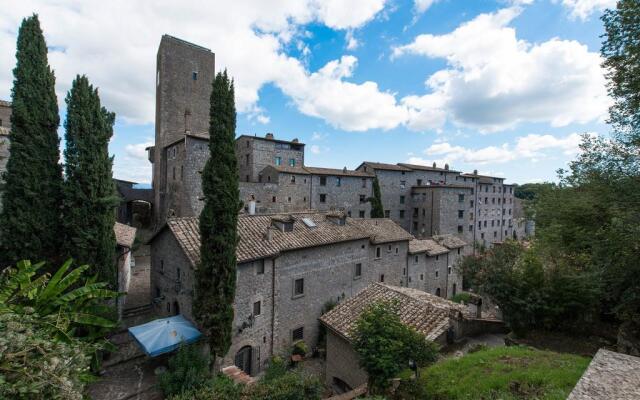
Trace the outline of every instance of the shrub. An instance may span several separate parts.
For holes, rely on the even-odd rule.
[[[213,378],[205,382],[204,385],[198,388],[187,391],[186,392],[168,397],[168,400],[240,400],[244,386],[238,385],[225,375],[218,375]]]
[[[279,356],[275,356],[271,358],[271,359],[268,367],[265,372],[263,379],[264,381],[268,381],[279,378],[286,374],[287,368],[285,361]]]
[[[463,303],[467,304],[469,303],[471,299],[471,295],[470,294],[465,292],[461,292],[452,297],[451,301],[455,302],[456,303]]]
[[[278,378],[267,381],[262,381],[257,384],[247,388],[246,395],[247,400],[318,400],[322,398],[323,386],[318,378],[298,371],[290,371]]]
[[[293,355],[299,355],[304,357],[307,353],[308,352],[308,348],[306,344],[303,340],[298,340],[300,341],[296,341],[293,345],[292,352]]]
[[[169,359],[168,371],[159,376],[159,387],[166,396],[181,394],[204,385],[210,376],[209,373],[209,360],[208,356],[204,355],[197,345],[181,345],[177,353]]]

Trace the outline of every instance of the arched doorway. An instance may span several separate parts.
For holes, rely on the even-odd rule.
[[[251,359],[252,361],[252,348],[249,346],[245,346],[240,349],[236,354],[235,359],[235,365],[240,369],[246,373],[246,374],[251,375],[252,364]]]
[[[435,292],[436,296],[440,296],[439,297],[441,296],[441,292],[440,288],[437,288]]]
[[[179,315],[180,313],[180,307],[178,302],[176,301],[174,301],[173,306],[174,311],[174,315]]]

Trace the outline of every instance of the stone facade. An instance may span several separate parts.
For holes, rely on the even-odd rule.
[[[460,260],[471,252],[471,245],[460,243],[446,247],[439,236],[432,239],[416,239],[410,243],[407,267],[407,287],[418,289],[434,295],[450,299],[462,290],[462,277],[456,268]],[[424,242],[428,246],[420,246]]]
[[[215,75],[215,55],[208,49],[168,35],[163,35],[157,54],[156,81],[156,99],[155,144],[149,156],[153,164],[153,181],[155,212],[156,222],[161,223],[165,219],[168,211],[166,198],[170,191],[166,179],[168,168],[165,157],[165,147],[183,138],[186,133],[206,134],[209,128],[209,117],[211,86]]]
[[[369,200],[372,195],[372,191],[373,175],[357,171],[350,171],[345,168],[341,169],[314,168],[308,167],[307,170],[312,174],[311,178],[310,199],[310,208],[321,211],[332,210],[341,210],[346,212],[350,217],[359,218],[370,217],[371,206]]]
[[[240,181],[245,182],[264,182],[260,178],[260,174],[265,167],[270,166],[304,167],[304,144],[295,139],[291,141],[279,140],[275,139],[273,133],[269,133],[264,137],[241,135],[236,140],[236,155],[238,159],[238,172]]]
[[[0,100],[0,211],[2,208],[2,195],[4,183],[3,175],[6,170],[6,165],[9,157],[10,149],[10,145],[9,136],[11,124],[10,120],[11,114],[11,103],[9,102]]]

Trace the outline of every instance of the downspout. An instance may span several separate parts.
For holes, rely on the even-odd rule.
[[[446,275],[445,294],[445,299],[448,299],[448,289],[449,271],[449,267],[450,269],[449,263],[449,259],[450,249],[449,252],[447,254],[447,264]]]

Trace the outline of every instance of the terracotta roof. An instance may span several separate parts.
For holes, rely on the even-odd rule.
[[[368,233],[371,239],[372,243],[376,244],[400,241],[409,241],[415,238],[412,235],[406,231],[396,223],[390,219],[386,218],[380,218],[378,219],[350,219],[351,223],[359,227],[363,231]]]
[[[468,244],[457,236],[450,234],[444,234],[442,235],[433,235],[433,239],[441,245],[449,249],[456,249],[464,246]]]
[[[450,250],[431,239],[414,239],[409,242],[409,253],[414,254],[426,252],[429,256],[433,256],[448,253]]]
[[[409,168],[413,170],[435,171],[438,172],[448,172],[457,173],[461,171],[458,171],[445,168],[435,167],[422,165],[403,163],[398,163],[398,165]]]
[[[276,256],[281,252],[361,239],[369,239],[374,243],[380,243],[394,241],[409,240],[413,237],[389,219],[378,219],[375,229],[363,222],[368,220],[346,218],[346,225],[339,225],[327,218],[333,213],[323,212],[300,212],[298,213],[263,215],[240,215],[238,219],[238,233],[240,238],[237,249],[237,259],[238,263],[246,262],[262,258]],[[172,218],[167,221],[167,226],[175,236],[186,255],[194,266],[200,262],[200,247],[199,220],[195,216],[185,218]],[[292,232],[284,232],[272,226],[272,220],[285,220],[290,218],[294,220]],[[315,224],[314,228],[307,226],[302,219],[307,219]]]
[[[286,165],[275,166],[269,165],[264,168],[261,172],[267,169],[271,168],[279,172],[285,173],[296,174],[309,175],[310,173],[303,167],[293,167]]]
[[[359,166],[365,165],[374,169],[384,170],[401,171],[412,171],[411,169],[400,165],[394,164],[390,164],[374,162],[365,161]]]
[[[450,327],[450,318],[461,318],[465,307],[434,295],[415,289],[394,286],[378,283],[373,283],[355,296],[344,301],[328,312],[320,317],[321,322],[335,332],[348,340],[352,339],[352,332],[362,312],[373,303],[381,301],[398,301],[398,314],[402,322],[423,334],[430,340],[435,340]]]
[[[116,222],[114,226],[114,230],[116,238],[116,241],[118,245],[123,247],[132,248],[134,243],[137,229],[133,227],[117,222]]]
[[[316,175],[321,175],[344,176],[350,176],[367,178],[367,177],[371,178],[375,175],[372,173],[361,171],[342,169],[325,168],[311,167],[303,167],[310,173]]]
[[[640,357],[633,356],[610,351],[601,348],[596,354],[575,387],[570,394],[567,400],[607,400],[611,399],[624,400],[640,399]]]

